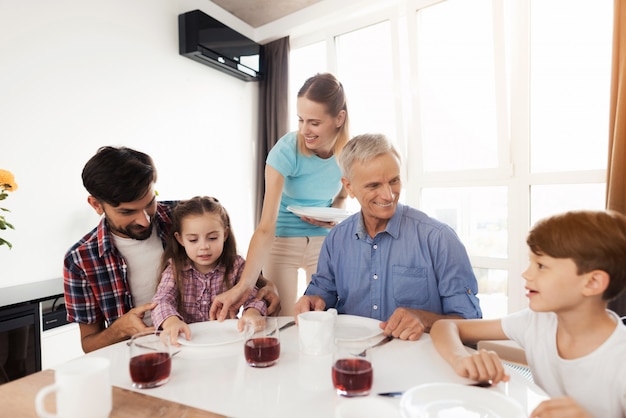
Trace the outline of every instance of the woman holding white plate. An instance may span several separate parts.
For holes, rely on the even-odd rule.
[[[281,315],[292,315],[297,295],[299,267],[306,271],[307,285],[317,267],[317,261],[323,240],[336,221],[321,220],[295,214],[286,207],[326,207],[343,208],[347,194],[341,183],[341,173],[335,158],[349,140],[347,104],[343,86],[332,74],[324,73],[309,78],[300,89],[297,96],[298,131],[289,133],[282,137],[270,151],[266,160],[265,175],[265,192],[261,220],[251,239],[244,269],[240,282],[230,290],[216,297],[211,308],[211,318],[222,320],[233,315],[252,290],[260,272],[276,285],[281,301]]]

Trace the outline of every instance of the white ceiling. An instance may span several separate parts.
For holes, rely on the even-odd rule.
[[[324,0],[211,0],[212,2],[252,27],[257,28],[317,3]]]

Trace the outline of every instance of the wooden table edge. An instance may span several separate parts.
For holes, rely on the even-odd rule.
[[[139,393],[134,391],[113,386],[112,391],[113,408],[108,418],[124,418],[130,416],[138,417],[187,418],[225,418],[225,416],[152,396],[147,393]],[[2,415],[29,418],[37,418],[35,407],[35,398],[37,393],[41,388],[54,383],[54,371],[49,369],[0,385],[0,402]],[[54,396],[48,396],[45,403],[47,410],[55,411],[55,401]]]

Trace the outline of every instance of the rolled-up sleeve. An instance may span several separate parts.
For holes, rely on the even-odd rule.
[[[247,301],[243,304],[244,310],[251,308],[258,310],[264,317],[267,313],[267,306],[264,300],[255,300],[256,295],[258,292],[257,288],[255,287],[252,292]]]
[[[482,318],[482,313],[477,295],[478,291],[477,282],[468,256],[465,248],[454,231],[446,226],[440,230],[435,240],[432,244],[436,249],[433,253],[433,262],[444,315],[457,315],[467,319],[472,318]]]

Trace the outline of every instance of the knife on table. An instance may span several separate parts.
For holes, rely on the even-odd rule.
[[[379,396],[383,396],[387,397],[398,398],[402,397],[403,393],[402,391],[393,391],[395,392],[390,392],[378,393]]]
[[[285,329],[294,325],[295,325],[295,321],[290,321],[280,327],[279,326],[279,331],[281,331]]]
[[[292,326],[295,325],[295,321],[290,321],[278,328],[278,331],[283,331],[283,330]],[[273,335],[276,331],[272,331],[269,335]]]
[[[493,383],[490,379],[486,381],[480,381],[472,383],[468,383],[467,385],[469,386],[473,386],[487,388],[491,387]],[[402,396],[404,392],[400,391],[391,391],[393,392],[388,392],[378,393],[379,396],[391,397],[396,398],[402,397]]]

